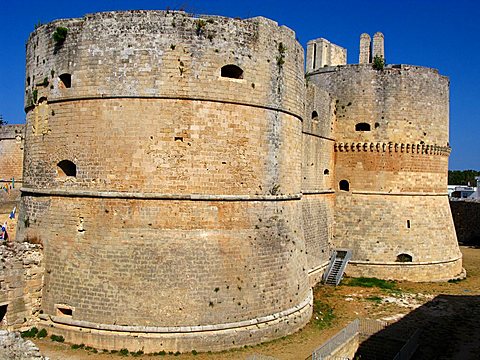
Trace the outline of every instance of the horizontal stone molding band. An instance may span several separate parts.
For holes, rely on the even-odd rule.
[[[386,195],[399,196],[448,196],[448,192],[441,193],[425,192],[396,192],[374,191],[360,191],[356,190],[358,191],[351,191],[352,194],[363,195],[380,195],[382,196]]]
[[[327,261],[313,268],[308,270],[308,275],[310,275],[326,269],[329,263],[329,261]]]
[[[458,261],[462,259],[462,256],[461,256],[451,259],[434,261],[422,262],[376,262],[368,261],[354,260],[350,260],[349,263],[356,265],[363,265],[382,266],[386,265],[393,266],[405,266],[410,267],[422,265],[434,265],[450,263]]]
[[[47,104],[61,103],[64,102],[87,101],[91,100],[124,99],[143,99],[150,100],[154,99],[161,100],[175,100],[196,101],[211,102],[223,104],[228,104],[244,106],[257,108],[280,112],[290,115],[303,122],[303,117],[300,115],[281,108],[273,107],[259,104],[224,100],[198,97],[178,96],[159,96],[137,95],[103,95],[99,96],[91,96],[71,97],[67,97],[51,99],[47,99]],[[35,104],[24,108],[26,113],[35,107]]]
[[[327,137],[312,133],[304,131],[302,131],[303,134],[312,136],[326,140],[331,141],[336,141],[335,139]]]
[[[298,304],[286,310],[269,315],[253,319],[236,322],[210,325],[182,326],[161,327],[147,326],[134,326],[122,325],[100,324],[87,321],[74,320],[67,317],[42,315],[40,319],[48,321],[49,320],[55,323],[72,326],[100,330],[120,332],[131,333],[165,333],[169,334],[213,331],[217,331],[233,329],[264,324],[275,321],[282,321],[299,313],[313,304],[313,291],[310,289],[306,298]]]
[[[328,189],[324,190],[302,190],[302,194],[305,195],[312,195],[329,194],[334,194],[335,192],[336,191],[331,189]]]
[[[176,194],[154,193],[131,192],[111,191],[102,191],[82,190],[70,189],[66,190],[60,189],[37,189],[26,187],[21,187],[21,192],[25,194],[44,195],[50,196],[71,197],[107,198],[132,199],[159,200],[178,200],[201,201],[278,201],[301,200],[302,193],[287,195],[237,195],[217,194],[213,195],[201,194]]]
[[[451,151],[450,146],[444,146],[408,143],[392,143],[370,142],[353,142],[349,143],[345,142],[337,142],[334,146],[335,152],[394,152],[418,154],[449,156]]]

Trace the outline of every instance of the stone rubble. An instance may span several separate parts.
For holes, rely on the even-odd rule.
[[[48,360],[49,358],[41,355],[39,348],[31,341],[23,339],[18,332],[9,332],[4,330],[0,330],[0,360]]]

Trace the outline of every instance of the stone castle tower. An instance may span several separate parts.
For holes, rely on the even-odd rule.
[[[405,65],[395,65],[382,69],[372,68],[371,60],[376,56],[384,58],[383,34],[377,32],[374,36],[371,56],[368,34],[362,34],[360,41],[360,64],[350,65],[340,64],[334,59],[330,62],[307,63],[307,78],[311,87],[326,90],[332,98],[334,110],[334,141],[329,142],[334,148],[335,168],[334,172],[336,196],[335,203],[335,228],[332,242],[335,247],[353,249],[353,256],[348,269],[349,275],[420,281],[448,280],[462,272],[462,263],[446,191],[450,147],[448,141],[449,109],[449,81],[434,69]],[[311,107],[324,106],[316,99],[310,99]],[[329,44],[334,54],[339,52],[338,46]],[[310,48],[320,43],[315,41],[308,44]]]
[[[334,247],[354,249],[350,273],[417,280],[452,278],[463,271],[445,191],[448,154],[448,80],[430,69],[401,66],[374,71],[371,64],[346,65],[346,51],[322,38],[309,42],[307,52],[307,79],[305,83],[303,50],[291,30],[263,17],[241,20],[212,16],[193,17],[181,12],[133,11],[91,14],[79,19],[60,20],[39,27],[30,37],[27,46],[25,157],[18,240],[40,242],[44,244],[45,268],[41,323],[70,341],[100,348],[157,351],[221,350],[281,337],[302,328],[312,315],[312,286],[320,281]]]

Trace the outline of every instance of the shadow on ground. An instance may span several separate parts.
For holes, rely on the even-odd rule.
[[[395,339],[401,338],[417,329],[421,330],[418,349],[412,358],[420,360],[431,359],[447,359],[476,360],[480,359],[480,295],[439,295],[429,302],[408,314],[397,322],[389,326],[364,342],[357,351],[356,358],[372,360],[383,359],[393,359],[391,348],[399,347],[391,340],[382,341],[382,339]],[[373,356],[372,349],[376,350]]]

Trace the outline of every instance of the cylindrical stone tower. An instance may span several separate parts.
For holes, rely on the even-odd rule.
[[[449,114],[449,81],[435,70],[421,67],[401,65],[375,70],[370,63],[321,69],[308,75],[309,80],[332,95],[336,103],[336,121],[335,168],[336,190],[334,246],[353,249],[353,257],[347,269],[349,275],[420,281],[445,280],[462,274],[462,263],[449,206],[446,188],[447,182],[448,158],[450,151],[448,140]]]
[[[306,112],[303,123],[303,135],[302,188],[302,201],[304,236],[306,247],[309,276],[311,285],[320,282],[329,261],[331,243],[333,238],[335,193],[334,188],[334,121],[335,117],[333,113],[334,105],[328,93],[309,82],[307,86],[307,93]]]
[[[302,227],[301,186],[302,126],[304,92],[303,51],[292,30],[263,18],[240,20],[217,17],[194,18],[180,12],[133,11],[91,14],[79,19],[61,20],[41,26],[30,37],[27,45],[26,106],[27,116],[24,179],[19,238],[44,243],[46,271],[42,303],[44,324],[52,325],[51,332],[61,334],[70,342],[83,343],[98,348],[161,351],[219,350],[281,337],[299,329],[310,319],[312,296],[307,277],[305,245]]]

